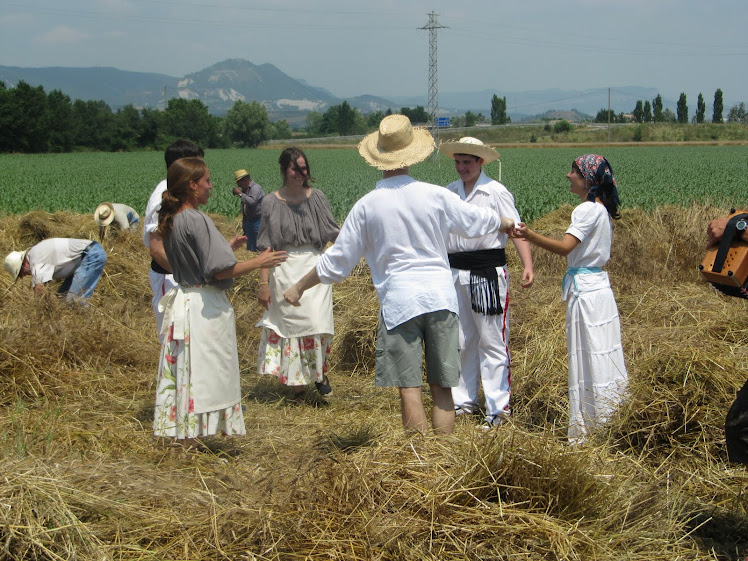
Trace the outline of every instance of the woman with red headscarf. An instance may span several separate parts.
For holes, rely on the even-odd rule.
[[[573,211],[571,224],[560,241],[538,234],[520,222],[514,235],[548,251],[567,257],[568,269],[563,278],[562,297],[567,306],[566,320],[569,378],[569,395],[570,409],[568,435],[570,442],[580,442],[608,419],[623,396],[628,380],[622,348],[619,314],[607,273],[601,270],[609,260],[612,238],[612,219],[620,219],[617,186],[611,166],[606,159],[599,155],[589,154],[576,159],[566,177],[570,180],[570,192],[580,198],[581,203]]]

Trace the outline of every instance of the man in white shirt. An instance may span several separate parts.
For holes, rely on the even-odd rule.
[[[4,264],[5,269],[16,279],[20,277],[31,276],[31,285],[37,295],[41,295],[45,290],[45,283],[54,280],[63,280],[57,293],[67,295],[67,302],[78,302],[87,304],[102,274],[108,257],[100,243],[85,239],[49,238],[38,243],[26,251],[11,252],[6,258]]]
[[[149,199],[144,216],[143,243],[148,250],[152,259],[149,274],[149,279],[153,294],[152,305],[156,320],[157,333],[161,341],[161,326],[163,319],[163,313],[159,311],[158,306],[160,300],[175,284],[161,238],[156,232],[158,225],[158,213],[160,209],[162,197],[167,188],[167,183],[165,178],[155,188]],[[168,146],[165,152],[165,160],[167,170],[174,161],[186,157],[204,157],[204,151],[200,146],[190,140],[180,139]]]
[[[427,432],[428,419],[421,400],[422,374],[422,350],[425,346],[427,378],[433,400],[431,416],[434,432],[450,434],[454,426],[454,405],[450,388],[458,384],[459,374],[457,301],[447,257],[447,241],[450,233],[471,237],[485,235],[500,228],[504,231],[513,229],[514,222],[500,218],[496,212],[467,204],[442,187],[417,181],[408,175],[408,167],[425,159],[434,150],[434,140],[426,129],[413,128],[407,117],[398,114],[385,117],[379,125],[379,130],[365,137],[359,145],[359,152],[368,164],[383,170],[383,178],[374,189],[355,204],[345,221],[336,241],[320,258],[317,263],[299,282],[284,293],[284,297],[290,304],[297,304],[304,291],[321,282],[328,284],[343,280],[359,262],[362,256],[366,259],[380,303],[380,317],[377,342],[376,385],[399,388],[403,426],[408,431]]]
[[[499,232],[492,232],[485,236],[467,239],[454,235],[449,236],[449,257],[459,304],[461,373],[459,385],[451,391],[457,414],[471,414],[478,410],[479,387],[482,383],[485,400],[484,418],[481,426],[486,429],[500,425],[510,414],[511,373],[509,347],[509,281],[505,251],[507,236]],[[470,204],[484,208],[491,208],[501,216],[510,217],[517,223],[521,221],[513,196],[504,185],[488,177],[483,170],[483,165],[497,159],[500,154],[474,137],[463,137],[459,141],[442,143],[439,147],[440,151],[452,159],[460,179],[448,185],[448,189]],[[526,288],[532,285],[534,277],[530,246],[526,240],[514,238],[513,242],[524,268],[521,285]]]

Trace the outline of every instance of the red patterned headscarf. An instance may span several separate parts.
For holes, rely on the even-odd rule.
[[[605,158],[599,155],[593,154],[587,154],[576,158],[575,163],[579,168],[586,180],[588,185],[592,186],[597,185],[601,185],[607,183],[611,183],[615,186],[617,185],[611,166]]]

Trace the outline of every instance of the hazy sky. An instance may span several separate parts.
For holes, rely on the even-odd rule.
[[[475,91],[489,89],[508,92],[554,88],[584,90],[630,86],[656,87],[665,99],[675,101],[683,91],[692,105],[701,91],[710,107],[716,88],[723,89],[725,102],[748,101],[748,36],[745,32],[746,0],[472,0],[447,2],[443,0],[311,0],[182,0],[1,0],[0,5],[0,65],[28,67],[62,66],[67,67],[109,66],[123,70],[160,73],[180,77],[229,58],[243,58],[255,64],[271,63],[287,74],[346,98],[367,93],[381,96],[422,95],[427,105],[429,50],[428,12],[436,12],[441,29],[437,32],[438,82],[440,92]]]

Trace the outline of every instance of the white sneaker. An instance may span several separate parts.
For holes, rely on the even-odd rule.
[[[500,414],[494,415],[486,415],[484,419],[479,426],[480,429],[486,431],[490,430],[503,424],[507,421],[508,415]]]
[[[472,415],[473,411],[470,409],[459,406],[455,406],[455,416]]]

